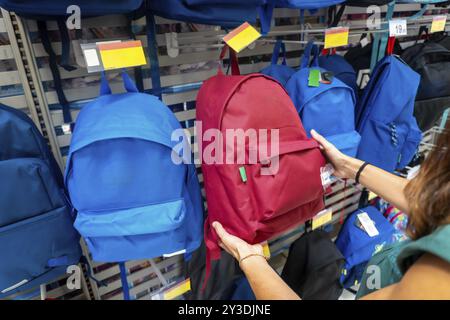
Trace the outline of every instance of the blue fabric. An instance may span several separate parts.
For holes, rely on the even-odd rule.
[[[360,281],[366,265],[374,253],[379,251],[386,245],[391,244],[395,230],[391,223],[373,206],[369,206],[355,211],[348,217],[342,227],[336,240],[336,245],[345,258],[345,265],[340,280],[344,287],[348,288],[354,285],[356,281]],[[371,238],[365,231],[360,229],[356,224],[358,213],[366,212],[371,220],[375,223],[375,226],[380,234]]]
[[[237,280],[235,284],[237,286],[232,295],[231,300],[256,300],[256,298],[246,277],[243,277],[238,280]]]
[[[361,143],[357,154],[358,158],[390,172],[403,168],[411,161],[415,154],[422,137],[421,132],[413,115],[415,97],[421,77],[396,56],[387,56],[379,62],[373,72],[370,80],[363,93],[362,97],[357,106],[357,130],[361,136]]]
[[[358,133],[355,130],[355,119],[354,115],[355,101],[355,95],[352,89],[335,77],[331,84],[326,84],[320,83],[318,87],[312,87],[308,86],[308,81],[310,70],[314,68],[324,72],[325,70],[319,67],[318,56],[318,48],[310,42],[307,46],[301,64],[301,68],[287,81],[286,88],[298,112],[308,136],[310,136],[310,130],[314,129],[319,133],[338,144],[338,148],[343,152],[351,156],[355,156],[358,148],[360,138]],[[311,54],[313,57],[310,64]]]
[[[340,80],[344,83],[349,87],[352,88],[355,94],[355,98],[357,95],[358,89],[356,81],[357,77],[356,73],[351,64],[346,61],[345,58],[337,54],[331,55],[324,55],[319,57],[319,66],[329,71],[333,72],[334,76]]]
[[[277,80],[284,88],[287,82],[290,78],[295,72],[295,69],[291,68],[292,67],[286,65],[286,57],[285,55],[286,51],[285,46],[281,39],[278,39],[274,47],[271,64],[259,72],[269,76]],[[280,65],[278,64],[280,49],[282,54],[282,64]]]
[[[121,94],[110,94],[110,90],[105,80],[102,81],[101,95],[82,109],[78,116],[70,147],[65,177],[71,200],[78,213],[75,226],[85,238],[94,260],[114,262],[156,257],[185,249],[188,253],[194,251],[201,243],[203,210],[199,184],[194,165],[183,162],[190,154],[188,141],[184,140],[186,156],[171,151],[180,143],[171,139],[172,131],[182,128],[173,113],[155,96],[139,93],[129,77],[123,72],[124,83],[128,92]],[[180,163],[176,164],[172,161],[172,157]]]
[[[312,9],[317,9],[331,6],[339,4],[345,1],[346,0],[275,0],[276,7],[289,8]]]
[[[127,274],[125,264],[124,262],[120,262],[119,265],[121,279],[122,287],[123,294],[124,300],[130,300],[129,283],[128,285]]]
[[[252,24],[256,24],[257,13],[259,13],[263,33],[267,33],[270,26],[273,5],[271,4],[272,0],[248,0],[246,1],[238,0],[165,0],[163,1],[148,1],[149,9],[157,15],[171,19],[196,23],[217,25],[225,27],[235,27],[245,22]]]
[[[49,275],[54,278],[63,274],[67,266],[78,263],[81,253],[79,245],[79,236],[74,228],[71,213],[72,208],[65,202],[64,187],[61,173],[57,164],[50,152],[44,139],[31,120],[22,112],[15,109],[0,105],[0,195],[0,250],[1,254],[0,273],[0,297],[42,284],[50,280]],[[14,288],[19,283],[24,284]]]
[[[147,42],[148,44],[148,54],[150,62],[150,71],[152,83],[152,93],[160,99],[162,99],[161,83],[160,76],[160,71],[158,55],[158,46],[156,38],[156,26],[154,16],[148,12],[146,14]]]
[[[82,16],[94,16],[112,14],[121,14],[130,12],[139,8],[142,4],[143,0],[71,0],[0,0],[0,6],[9,11],[14,11],[16,14],[34,17],[47,18],[58,16],[67,16],[67,8],[72,5],[77,5],[80,7]]]

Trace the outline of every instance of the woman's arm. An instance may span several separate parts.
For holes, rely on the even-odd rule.
[[[408,205],[403,191],[408,181],[408,180],[385,171],[372,165],[367,165],[360,175],[359,182],[373,192],[405,213],[408,213]],[[311,130],[311,135],[320,145],[325,155],[332,164],[335,170],[334,175],[340,178],[346,178],[355,179],[357,173],[359,169],[364,162],[360,160],[347,156],[342,153],[332,144],[314,130]]]
[[[244,241],[228,233],[219,222],[215,222],[212,224],[220,240],[219,245],[226,251],[239,261],[239,265],[245,274],[255,295],[258,300],[290,300],[299,299],[298,295],[289,287],[271,267],[268,263],[263,254],[263,250],[261,245],[250,245]]]
[[[290,288],[272,268],[265,259],[259,256],[252,256],[243,261],[240,265],[247,278],[252,289],[255,295],[258,300],[297,300],[301,298]]]

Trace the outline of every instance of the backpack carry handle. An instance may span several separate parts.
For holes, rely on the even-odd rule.
[[[315,45],[313,41],[309,41],[304,51],[304,53],[303,57],[301,61],[301,69],[311,67],[319,67],[318,59],[319,53],[319,51],[317,45]],[[310,64],[310,61],[311,55],[313,56],[313,59]]]
[[[135,93],[139,92],[134,82],[133,81],[126,72],[125,70],[122,70],[122,78],[124,85],[125,90],[129,93]],[[100,91],[100,95],[108,95],[112,93],[111,89],[107,80],[105,72],[101,72],[101,80]]]
[[[281,39],[277,39],[277,41],[274,47],[271,62],[272,65],[277,65],[278,63],[279,55],[281,49],[281,51],[283,60],[282,61],[282,65],[286,65],[286,48],[284,43]]]
[[[228,45],[225,45],[222,49],[219,57],[220,63],[218,67],[218,74],[223,75],[222,67],[221,65],[223,64],[223,60],[228,50],[229,50],[229,58],[231,65],[231,69],[232,75],[240,75],[240,71],[237,58],[236,53],[235,51],[228,47]]]
[[[429,32],[428,27],[423,25],[424,26],[420,26],[419,30],[418,35],[414,44],[416,45],[420,39],[421,39],[424,34],[425,36],[425,41],[428,40],[429,36]]]

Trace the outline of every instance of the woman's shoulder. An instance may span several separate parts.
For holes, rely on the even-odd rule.
[[[429,253],[449,263],[450,263],[450,223],[439,227],[432,233],[419,239],[410,242],[403,246],[397,258],[397,263],[402,273],[405,273],[413,263],[419,259],[424,254]]]

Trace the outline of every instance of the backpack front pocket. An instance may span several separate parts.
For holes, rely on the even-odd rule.
[[[401,151],[405,143],[406,137],[408,133],[408,127],[404,124],[393,124],[395,123],[386,124],[382,122],[370,119],[364,128],[364,130],[361,134],[362,138],[357,157],[362,160],[366,161],[373,165],[381,168],[387,171],[392,172],[396,169],[398,164],[401,159]]]
[[[162,203],[150,204],[145,206],[112,211],[101,211],[79,212],[74,226],[86,240],[95,261],[111,262],[150,258],[186,248],[186,230],[182,228],[186,214],[186,206],[183,198]]]
[[[248,174],[248,185],[255,209],[263,217],[262,221],[269,220],[286,213],[298,207],[313,201],[319,199],[323,196],[323,189],[320,176],[320,168],[325,165],[325,160],[321,155],[318,146],[316,142],[312,140],[306,141],[299,141],[280,144],[279,156],[277,158],[261,159],[259,163],[247,166]]]
[[[422,139],[422,134],[420,130],[416,127],[412,127],[409,131],[407,137],[401,152],[401,156],[397,169],[402,169],[411,162],[418,149],[418,147]]]
[[[0,227],[15,223],[28,218],[50,211],[54,208],[60,207],[64,205],[60,190],[46,162],[39,159],[31,158],[20,158],[0,162]]]
[[[72,226],[72,220],[67,207],[61,207],[47,213],[40,215],[0,228],[0,250],[1,254],[0,273],[0,293],[6,293],[30,282],[34,279],[52,270],[55,265],[55,259],[60,259],[63,263],[68,265],[77,263],[81,254],[81,250],[79,246],[79,237]]]

